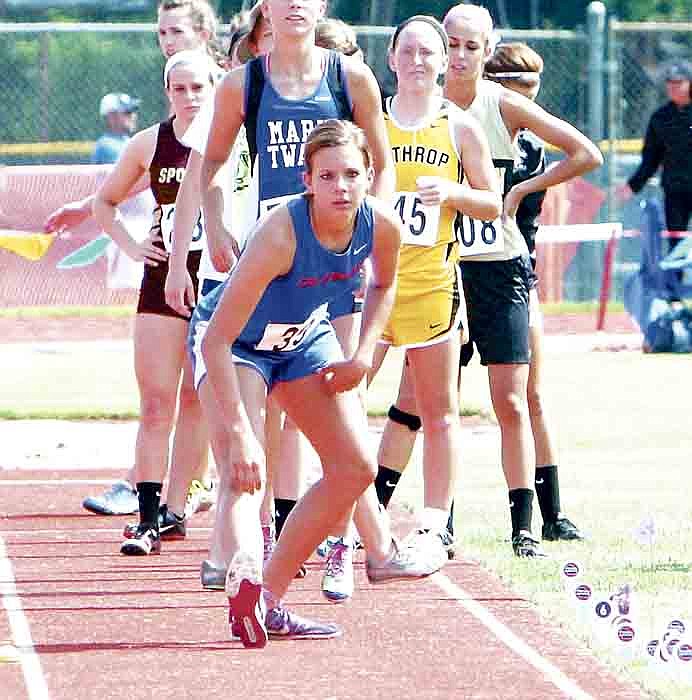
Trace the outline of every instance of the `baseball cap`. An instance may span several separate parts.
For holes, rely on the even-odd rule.
[[[681,61],[670,64],[664,71],[664,79],[667,81],[675,81],[692,80],[692,65],[686,61]]]
[[[129,113],[138,111],[140,103],[140,99],[135,99],[124,93],[109,93],[102,98],[100,104],[99,111],[101,118],[113,112],[124,113]]]

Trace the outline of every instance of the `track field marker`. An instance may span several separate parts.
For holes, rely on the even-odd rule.
[[[574,700],[596,700],[583,690],[560,670],[515,634],[486,608],[472,598],[472,596],[454,583],[445,575],[438,572],[431,576],[430,580],[490,630],[494,635],[514,652],[525,660],[561,691]]]
[[[7,612],[14,645],[19,651],[19,659],[27,688],[29,700],[49,700],[49,694],[39,657],[35,650],[28,622],[24,613],[20,597],[17,591],[13,568],[7,553],[4,539],[0,534],[0,593],[3,605]]]

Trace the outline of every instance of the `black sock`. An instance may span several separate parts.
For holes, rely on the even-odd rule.
[[[535,468],[535,486],[536,494],[543,520],[543,522],[555,522],[561,509],[560,504],[560,498],[558,472],[557,465],[546,465]]]
[[[379,464],[378,469],[378,473],[375,480],[375,487],[379,501],[386,509],[394,493],[394,491],[401,477],[401,473]]]
[[[447,524],[447,529],[453,536],[454,532],[454,502],[453,500],[450,506],[450,510],[448,519]]]
[[[138,495],[140,518],[140,524],[149,526],[155,528],[158,532],[158,517],[162,487],[162,483],[156,482],[138,482],[136,486]]]
[[[531,489],[520,488],[509,490],[510,511],[512,526],[512,536],[514,537],[522,530],[531,532],[532,512],[532,504],[534,493]]]
[[[282,530],[287,519],[297,502],[298,501],[290,499],[274,498],[275,517],[276,539],[280,536]]]

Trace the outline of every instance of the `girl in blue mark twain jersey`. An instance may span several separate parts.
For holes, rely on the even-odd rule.
[[[320,638],[335,636],[341,631],[334,625],[305,620],[286,610],[280,602],[295,572],[339,519],[344,517],[374,478],[377,464],[367,448],[366,418],[356,390],[371,364],[375,345],[389,314],[394,294],[400,236],[398,221],[387,207],[365,196],[372,181],[371,159],[362,131],[349,122],[330,120],[313,129],[306,146],[305,195],[277,207],[258,224],[228,281],[201,301],[192,319],[191,337],[197,382],[208,381],[219,409],[213,418],[226,437],[224,470],[229,470],[235,507],[230,528],[235,550],[226,579],[233,630],[247,647],[263,647],[269,635]],[[268,390],[309,439],[321,458],[324,475],[301,499],[286,524],[273,555],[265,567],[262,586],[262,541],[258,515],[265,479],[264,414]],[[352,274],[368,256],[372,262],[372,275],[367,292],[359,345],[352,357],[345,359],[326,312],[327,303],[358,283],[358,274]],[[366,541],[368,577],[374,582],[425,576],[432,568],[392,542],[384,557]]]

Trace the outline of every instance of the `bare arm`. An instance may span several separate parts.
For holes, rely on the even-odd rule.
[[[394,302],[396,290],[396,273],[398,262],[401,236],[399,219],[384,203],[372,202],[375,209],[375,226],[372,251],[370,259],[371,269],[366,290],[359,342],[353,357],[342,362],[333,364],[321,371],[329,390],[333,392],[342,392],[357,388],[372,367],[375,348],[389,317]]]
[[[118,209],[118,205],[128,197],[130,191],[146,171],[154,152],[158,130],[157,125],[135,135],[127,145],[120,159],[94,196],[93,205],[93,214],[99,224],[123,250],[132,259],[156,265],[158,261],[166,259],[167,254],[147,241],[139,244],[128,231]]]
[[[382,111],[380,90],[377,82],[369,67],[355,60],[346,60],[348,86],[353,102],[353,121],[364,131],[373,156],[374,182],[370,193],[386,202],[391,202],[395,191],[396,176]]]
[[[472,218],[484,221],[494,221],[502,212],[502,201],[496,174],[493,166],[487,139],[480,125],[472,118],[460,112],[454,114],[453,133],[468,184],[463,184],[440,178],[424,178],[417,190],[423,204],[428,205],[448,204]]]
[[[195,306],[194,289],[187,267],[187,259],[195,228],[199,217],[201,196],[200,189],[200,176],[202,156],[192,148],[189,155],[184,175],[176,197],[172,239],[172,246],[165,286],[166,303],[181,314],[189,316],[191,307]]]
[[[92,216],[92,212],[93,204],[96,194],[94,193],[78,201],[68,203],[51,213],[44,223],[44,231],[49,232],[62,232],[74,228],[78,226]],[[149,188],[150,183],[148,172],[145,172],[128,194],[128,199],[137,195]]]
[[[252,424],[243,403],[238,376],[228,348],[237,338],[249,319],[270,282],[290,269],[295,251],[295,238],[287,210],[282,207],[269,217],[249,242],[224,291],[207,329],[202,345],[202,353],[207,370],[207,379],[210,383],[230,439],[232,479],[234,488],[252,493],[261,487],[264,476],[264,461],[261,449],[253,438]]]
[[[201,200],[204,213],[206,233],[211,246],[223,248],[223,244],[227,243],[232,246],[234,239],[231,233],[226,230],[223,220],[224,207],[231,206],[231,201],[224,201],[223,193],[222,168],[228,160],[234,143],[244,120],[243,105],[244,67],[230,72],[219,85],[215,97],[214,111],[205,153],[201,166]],[[218,271],[228,271],[235,260],[223,260],[218,265],[216,260],[211,259]]]
[[[500,109],[506,125],[513,137],[520,128],[527,128],[544,141],[560,149],[566,156],[563,160],[550,166],[541,174],[515,185],[505,199],[505,212],[513,217],[522,198],[532,192],[542,191],[595,169],[603,164],[603,158],[598,148],[583,134],[570,124],[547,112],[531,101],[512,91],[504,90],[500,102]]]

